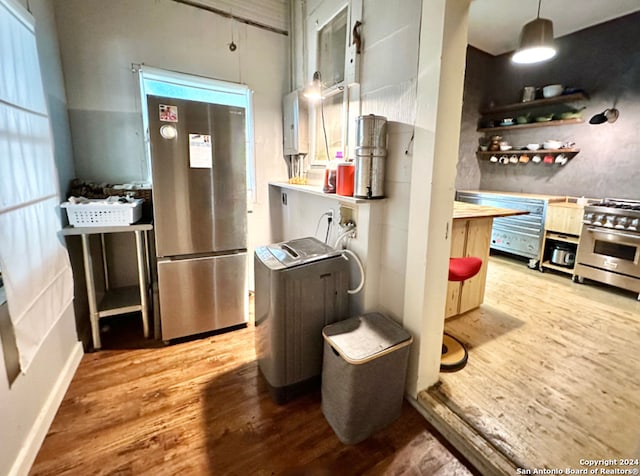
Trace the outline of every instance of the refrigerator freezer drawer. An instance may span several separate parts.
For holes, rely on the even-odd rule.
[[[247,322],[247,306],[248,294],[246,278],[247,253],[240,253],[230,255],[158,262],[158,277],[162,339],[168,340],[215,330],[241,324]]]

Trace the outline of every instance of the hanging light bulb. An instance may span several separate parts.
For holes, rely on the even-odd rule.
[[[310,100],[314,101],[318,101],[322,99],[322,86],[321,75],[319,71],[315,71],[313,75],[313,79],[311,83],[303,89],[303,95]]]
[[[553,58],[557,52],[554,44],[553,27],[552,21],[548,19],[540,18],[540,12],[541,0],[539,1],[537,18],[524,26],[521,32],[519,45],[520,45],[512,57],[513,62],[521,64],[529,64],[544,61]]]

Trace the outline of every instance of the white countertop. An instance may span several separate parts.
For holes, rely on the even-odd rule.
[[[269,182],[269,185],[285,189],[298,191],[310,194],[340,201],[347,203],[354,204],[375,203],[385,199],[366,199],[344,196],[333,193],[325,193],[322,191],[322,187],[318,186],[293,184],[282,182]]]

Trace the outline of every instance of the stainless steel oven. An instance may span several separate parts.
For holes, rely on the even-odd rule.
[[[640,202],[629,200],[613,200],[607,199],[600,203],[585,207],[582,231],[576,259],[577,264],[574,273],[577,279],[581,282],[586,278],[612,285],[640,293]]]

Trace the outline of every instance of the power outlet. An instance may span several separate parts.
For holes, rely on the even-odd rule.
[[[357,213],[355,209],[344,205],[341,205],[339,209],[340,219],[339,223],[341,227],[346,227],[350,225],[356,226]]]

